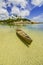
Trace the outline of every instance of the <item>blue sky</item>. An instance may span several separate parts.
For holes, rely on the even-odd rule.
[[[37,21],[42,22],[43,20],[43,0],[0,0],[0,19],[6,19],[13,16],[13,15],[17,15],[25,18],[25,17],[34,21]]]

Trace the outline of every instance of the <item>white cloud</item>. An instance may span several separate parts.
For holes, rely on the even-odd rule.
[[[24,17],[29,15],[30,13],[30,11],[28,10],[21,10],[17,7],[15,5],[12,10],[12,14],[17,14],[19,16]]]
[[[26,8],[26,7],[28,3],[28,1],[26,0],[9,0],[8,3],[13,3],[14,5],[14,7],[12,9],[12,14],[17,14],[19,16],[24,17],[29,15],[30,13],[30,11],[26,9],[24,8]],[[19,5],[20,5],[22,9],[23,8],[26,10],[21,10],[16,6]]]
[[[0,8],[0,19],[3,19],[1,20],[9,18],[9,14],[8,14],[7,10]]]
[[[43,0],[32,0],[32,2],[30,2],[36,6],[40,6],[39,7],[43,4]]]
[[[1,7],[5,7],[6,8],[6,4],[8,4],[9,7],[11,7],[10,3],[12,3],[14,5],[12,9],[11,14],[17,14],[18,16],[25,17],[29,15],[30,13],[30,11],[26,9],[25,9],[28,3],[28,1],[26,0],[8,0],[8,2],[6,3],[5,4],[4,0],[0,0],[0,19],[5,19],[9,18],[9,14],[7,10],[7,8],[6,10]],[[22,9],[23,8],[25,10],[21,10],[16,6],[19,5],[20,5]]]
[[[0,8],[6,5],[5,2],[1,1],[0,4]]]
[[[20,5],[22,7],[20,8],[25,8],[28,2],[26,1],[28,0],[9,0],[10,4],[11,2],[15,5]]]
[[[20,11],[18,7],[14,6],[12,9],[12,14],[16,14],[19,15]]]
[[[0,0],[0,18],[1,20],[6,19],[9,17],[8,14],[7,10],[3,9],[2,7],[4,6],[5,8],[6,4],[3,0]]]
[[[28,16],[30,13],[30,11],[28,10],[25,10],[21,11],[19,15],[22,17]]]
[[[43,22],[43,12],[42,14],[38,16],[33,18],[32,20],[36,21],[37,22]]]
[[[3,0],[0,0],[0,2],[3,2]]]

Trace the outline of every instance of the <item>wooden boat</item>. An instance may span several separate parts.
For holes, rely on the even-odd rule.
[[[32,41],[32,40],[25,32],[20,29],[16,29],[16,33],[19,37],[20,38],[26,42],[30,44]]]

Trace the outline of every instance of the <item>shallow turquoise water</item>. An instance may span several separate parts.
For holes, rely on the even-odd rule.
[[[0,65],[43,65],[43,24],[39,25],[35,24],[36,25],[32,25],[18,26],[13,26],[15,27],[11,26],[13,27],[5,26],[0,25]],[[17,36],[16,33],[16,28],[19,28],[26,32],[31,38],[33,40],[31,44],[30,44],[28,48]]]
[[[24,27],[24,28],[30,30],[28,29],[32,30],[36,30],[39,31],[37,30],[43,31],[43,24],[30,24],[25,26]]]
[[[21,25],[15,26],[13,27],[12,25],[11,28],[16,28],[14,29],[19,28],[24,28],[30,30],[28,29],[32,30],[36,30],[39,31],[37,30],[43,31],[43,24],[28,24],[30,25],[26,24],[28,25]],[[3,28],[9,28],[11,26],[2,25],[0,25],[0,29],[1,28],[5,29]]]

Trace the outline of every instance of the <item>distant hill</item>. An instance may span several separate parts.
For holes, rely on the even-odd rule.
[[[28,23],[26,22],[31,23],[31,20],[25,18],[17,17],[15,18],[11,18],[4,20],[0,20],[0,23],[3,24],[13,24],[17,22],[20,23],[20,22],[24,23]]]
[[[43,22],[35,22],[25,18],[17,17],[13,17],[5,20],[0,20],[0,24],[6,24],[10,25],[21,24],[41,24],[42,23],[43,25]]]

